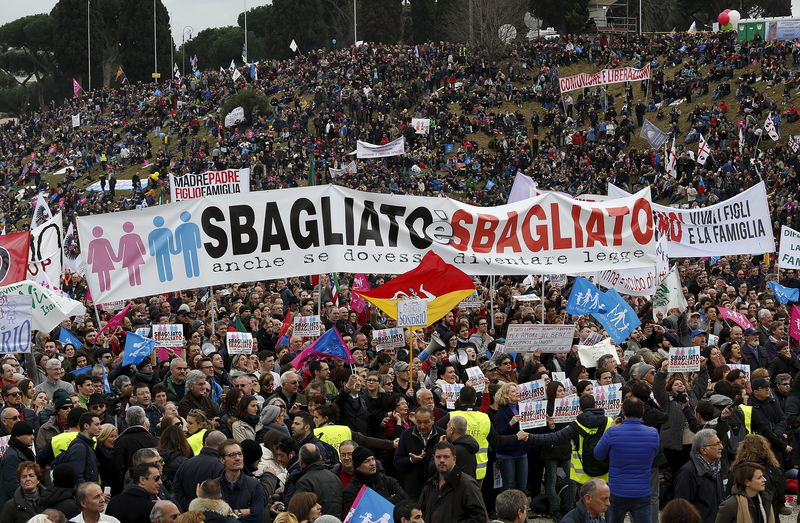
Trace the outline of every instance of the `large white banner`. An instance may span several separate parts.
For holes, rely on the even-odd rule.
[[[396,156],[401,155],[405,153],[405,141],[404,137],[400,137],[384,145],[376,145],[361,141],[357,141],[357,145],[356,154],[358,159],[369,158],[376,158]]]
[[[606,69],[593,73],[581,73],[567,77],[559,78],[559,82],[560,92],[563,93],[588,87],[635,81],[649,80],[650,76],[650,64],[647,65],[640,69],[630,67],[626,67],[614,69]]]
[[[611,269],[595,273],[595,283],[609,289],[613,288],[622,294],[637,296],[651,296],[669,271],[669,266],[666,248],[666,235],[662,235],[658,240],[656,249],[657,259],[656,265],[648,268],[632,269]]]
[[[667,254],[669,258],[722,256],[771,253],[776,251],[764,181],[727,200],[707,207],[692,209],[680,209],[652,203],[659,233],[668,235]],[[629,195],[626,191],[609,183],[608,188],[609,195],[617,197]]]
[[[28,271],[28,278],[47,286],[54,286],[58,287],[62,273],[63,220],[61,211],[39,226],[31,230],[31,246],[29,254]]]
[[[77,217],[77,227],[91,293],[97,303],[212,285],[334,272],[402,274],[416,267],[426,252],[433,250],[446,261],[472,275],[577,273],[614,268],[648,268],[656,263],[653,218],[649,190],[607,202],[583,202],[550,193],[499,207],[477,207],[446,198],[375,194],[329,185],[251,192],[246,199],[236,195],[215,196],[130,211]]]
[[[0,296],[0,353],[26,353],[31,351],[31,334],[32,314],[31,297],[27,295],[11,294]]]
[[[235,108],[229,113],[225,116],[224,123],[225,127],[229,127],[237,124],[240,122],[244,121],[245,117],[244,109],[240,106]]]
[[[219,171],[208,171],[197,174],[186,174],[179,176],[169,173],[171,200],[174,202],[208,196],[230,194],[250,193],[250,168],[243,169],[231,169]]]
[[[778,265],[780,268],[791,269],[800,269],[800,233],[789,227],[782,225],[781,230]]]

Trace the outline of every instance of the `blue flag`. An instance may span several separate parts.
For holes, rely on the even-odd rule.
[[[107,394],[111,392],[111,388],[108,379],[106,369],[104,364],[101,364],[102,374],[102,378],[104,390]]]
[[[783,286],[774,281],[769,281],[768,284],[779,303],[784,304],[790,302],[795,302],[800,301],[800,289],[796,288],[791,288]]]
[[[352,506],[344,521],[348,523],[381,522],[382,523],[394,523],[393,517],[394,505],[375,491],[363,484]]]
[[[495,185],[495,184],[492,180],[488,180],[486,183],[485,188],[487,190],[491,190]]]
[[[143,337],[133,332],[126,332],[126,341],[122,364],[124,366],[132,364],[137,365],[145,358],[150,355],[155,348],[156,344],[155,340]]]
[[[611,289],[605,293],[605,301],[608,313],[596,313],[592,314],[603,326],[611,338],[618,344],[626,340],[633,330],[640,326],[641,322],[635,312],[631,307],[619,294],[616,290]]]
[[[193,73],[196,78],[200,78],[201,77],[201,73],[200,70],[195,70],[194,73]]]
[[[256,68],[254,63],[252,63],[250,69],[250,75],[251,79],[254,79],[256,75]]]
[[[58,341],[62,343],[62,345],[70,344],[74,345],[76,349],[80,349],[83,345],[80,341],[72,332],[62,326],[60,329]]]
[[[577,277],[575,281],[566,306],[566,311],[571,314],[580,315],[596,313],[606,311],[603,299],[603,293],[594,285],[583,277]]]
[[[71,373],[75,376],[76,376],[87,373],[91,370],[93,366],[91,365],[87,365],[87,366],[72,370]]]
[[[304,349],[292,360],[292,364],[295,368],[299,369],[309,361],[333,358],[341,360],[352,364],[353,360],[351,354],[336,327],[334,327],[327,331],[309,346]]]

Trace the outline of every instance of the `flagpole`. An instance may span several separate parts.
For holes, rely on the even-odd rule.
[[[321,318],[321,307],[322,299],[321,301],[323,287],[322,284],[322,274],[320,274],[319,282],[318,303],[318,314]]]
[[[209,295],[209,299],[211,302],[210,312],[211,316],[211,320],[212,328],[214,328],[214,325],[216,321],[215,319],[216,313],[215,315],[216,303],[213,296],[213,287],[209,285],[208,289]]]
[[[99,311],[97,305],[98,304],[94,304],[94,309],[95,315],[97,322],[97,329],[99,330],[101,327],[100,323],[101,321],[99,315]],[[107,338],[106,338],[103,343],[103,347],[106,348],[108,347]]]
[[[413,329],[409,327],[409,386],[413,391],[413,351],[414,337],[414,333]]]
[[[541,301],[542,313],[541,312],[542,320],[542,324],[546,323],[545,322],[545,277],[544,273],[541,277],[542,291],[541,297]]]
[[[490,306],[489,317],[491,324],[491,328],[493,332],[495,328],[493,317],[494,319],[493,308],[494,282],[494,275],[490,275],[489,278],[490,288],[489,292],[490,300]]]

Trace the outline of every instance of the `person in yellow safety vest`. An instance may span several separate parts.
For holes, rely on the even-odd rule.
[[[88,410],[81,407],[73,407],[68,414],[66,420],[66,430],[59,434],[55,435],[50,438],[49,444],[42,448],[37,454],[37,463],[44,467],[50,464],[57,456],[66,451],[69,446],[76,437],[79,431],[78,427],[80,416]]]
[[[613,419],[605,414],[604,409],[596,408],[595,398],[591,395],[585,395],[580,398],[581,412],[575,420],[559,431],[543,434],[530,434],[528,441],[541,445],[554,445],[568,440],[573,440],[573,451],[571,457],[570,477],[572,487],[577,488],[591,479],[599,478],[607,481],[608,477],[607,468],[605,474],[593,476],[585,473],[583,462],[584,438],[590,434],[595,434],[602,430],[603,432],[613,425]]]
[[[494,447],[502,445],[509,445],[521,440],[525,440],[530,436],[524,431],[509,435],[501,435],[495,431],[488,415],[480,411],[476,405],[477,393],[473,386],[463,386],[455,405],[456,409],[446,414],[435,423],[441,428],[446,428],[453,417],[460,416],[467,421],[466,434],[473,437],[477,442],[479,447],[476,456],[476,468],[474,476],[480,485],[486,476],[488,457],[488,448],[490,444]]]
[[[199,455],[200,451],[203,446],[203,439],[208,430],[208,421],[204,413],[199,410],[191,410],[186,417],[187,431],[188,433],[187,440],[195,456]]]
[[[397,447],[397,438],[393,441],[382,438],[377,438],[369,437],[354,431],[348,426],[335,424],[339,416],[338,408],[334,405],[325,404],[318,407],[314,410],[313,416],[315,428],[313,432],[316,438],[332,446],[339,453],[341,444],[346,441],[351,440],[356,442],[359,446],[363,446],[375,450],[391,450]]]

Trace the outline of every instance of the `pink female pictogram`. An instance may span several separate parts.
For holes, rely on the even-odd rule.
[[[119,260],[114,253],[112,246],[109,240],[101,237],[103,233],[103,227],[97,226],[92,229],[92,233],[95,239],[90,242],[88,246],[87,263],[91,267],[91,271],[98,275],[100,291],[103,292],[110,289],[110,271],[114,270],[114,262]]]
[[[128,269],[129,285],[134,286],[141,285],[141,279],[140,266],[146,262],[143,257],[146,253],[146,249],[139,235],[132,232],[134,228],[133,222],[128,221],[123,224],[123,229],[126,234],[121,237],[119,241],[118,252],[118,258],[114,261],[122,261],[122,266]]]

